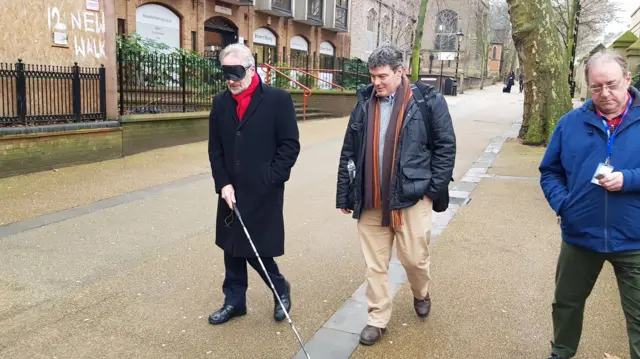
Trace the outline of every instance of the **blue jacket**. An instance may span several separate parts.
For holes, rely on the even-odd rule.
[[[629,88],[632,98],[631,109],[620,126],[614,140],[611,161],[614,171],[622,172],[624,179],[622,192],[610,192],[598,185],[591,183],[598,165],[606,160],[608,138],[607,129],[602,119],[596,113],[590,99],[580,108],[574,109],[561,118],[553,134],[539,168],[541,175],[540,181],[543,192],[551,207],[561,219],[562,238],[565,242],[590,249],[597,252],[617,252],[633,250],[640,250],[640,91],[634,88]]]

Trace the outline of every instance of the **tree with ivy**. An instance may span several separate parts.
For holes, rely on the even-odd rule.
[[[567,112],[572,109],[572,104],[567,80],[569,69],[564,57],[565,53],[555,26],[551,0],[507,0],[512,27],[512,34],[515,46],[523,62],[526,80],[524,88],[525,97],[523,122],[519,136],[525,144],[539,145],[548,143],[559,119]]]

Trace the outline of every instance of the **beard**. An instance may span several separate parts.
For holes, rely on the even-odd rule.
[[[247,77],[243,79],[240,83],[240,84],[237,83],[233,86],[227,84],[229,90],[233,95],[237,95],[247,90],[250,85],[251,81],[251,77],[247,76]]]

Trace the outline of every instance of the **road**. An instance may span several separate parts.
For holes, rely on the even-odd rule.
[[[176,179],[153,190],[142,189],[115,197],[107,202],[95,202],[82,210],[56,212],[63,220],[0,237],[0,358],[291,358],[299,349],[287,323],[274,323],[272,319],[273,302],[269,290],[251,270],[248,298],[249,315],[216,328],[207,323],[207,316],[222,304],[223,261],[221,252],[214,244],[215,193],[210,175],[205,173]],[[287,226],[286,255],[277,262],[292,284],[293,298],[292,316],[304,340],[308,340],[364,281],[364,265],[353,220],[334,209],[336,167],[346,121],[333,120],[332,128],[322,141],[305,144],[286,189],[285,214]],[[454,178],[460,179],[493,139],[508,131],[522,114],[522,96],[516,93],[502,94],[498,85],[483,90],[472,90],[449,100],[458,142],[458,152]],[[181,166],[177,157],[174,163],[162,163],[168,172]],[[206,157],[202,156],[198,166],[206,166]],[[56,196],[42,189],[52,200]]]

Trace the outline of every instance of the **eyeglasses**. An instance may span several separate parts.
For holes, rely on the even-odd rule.
[[[620,86],[622,82],[623,81],[619,80],[609,85],[604,85],[600,86],[592,87],[589,88],[592,93],[597,94],[601,93],[605,88],[609,90],[610,91],[617,90]]]

